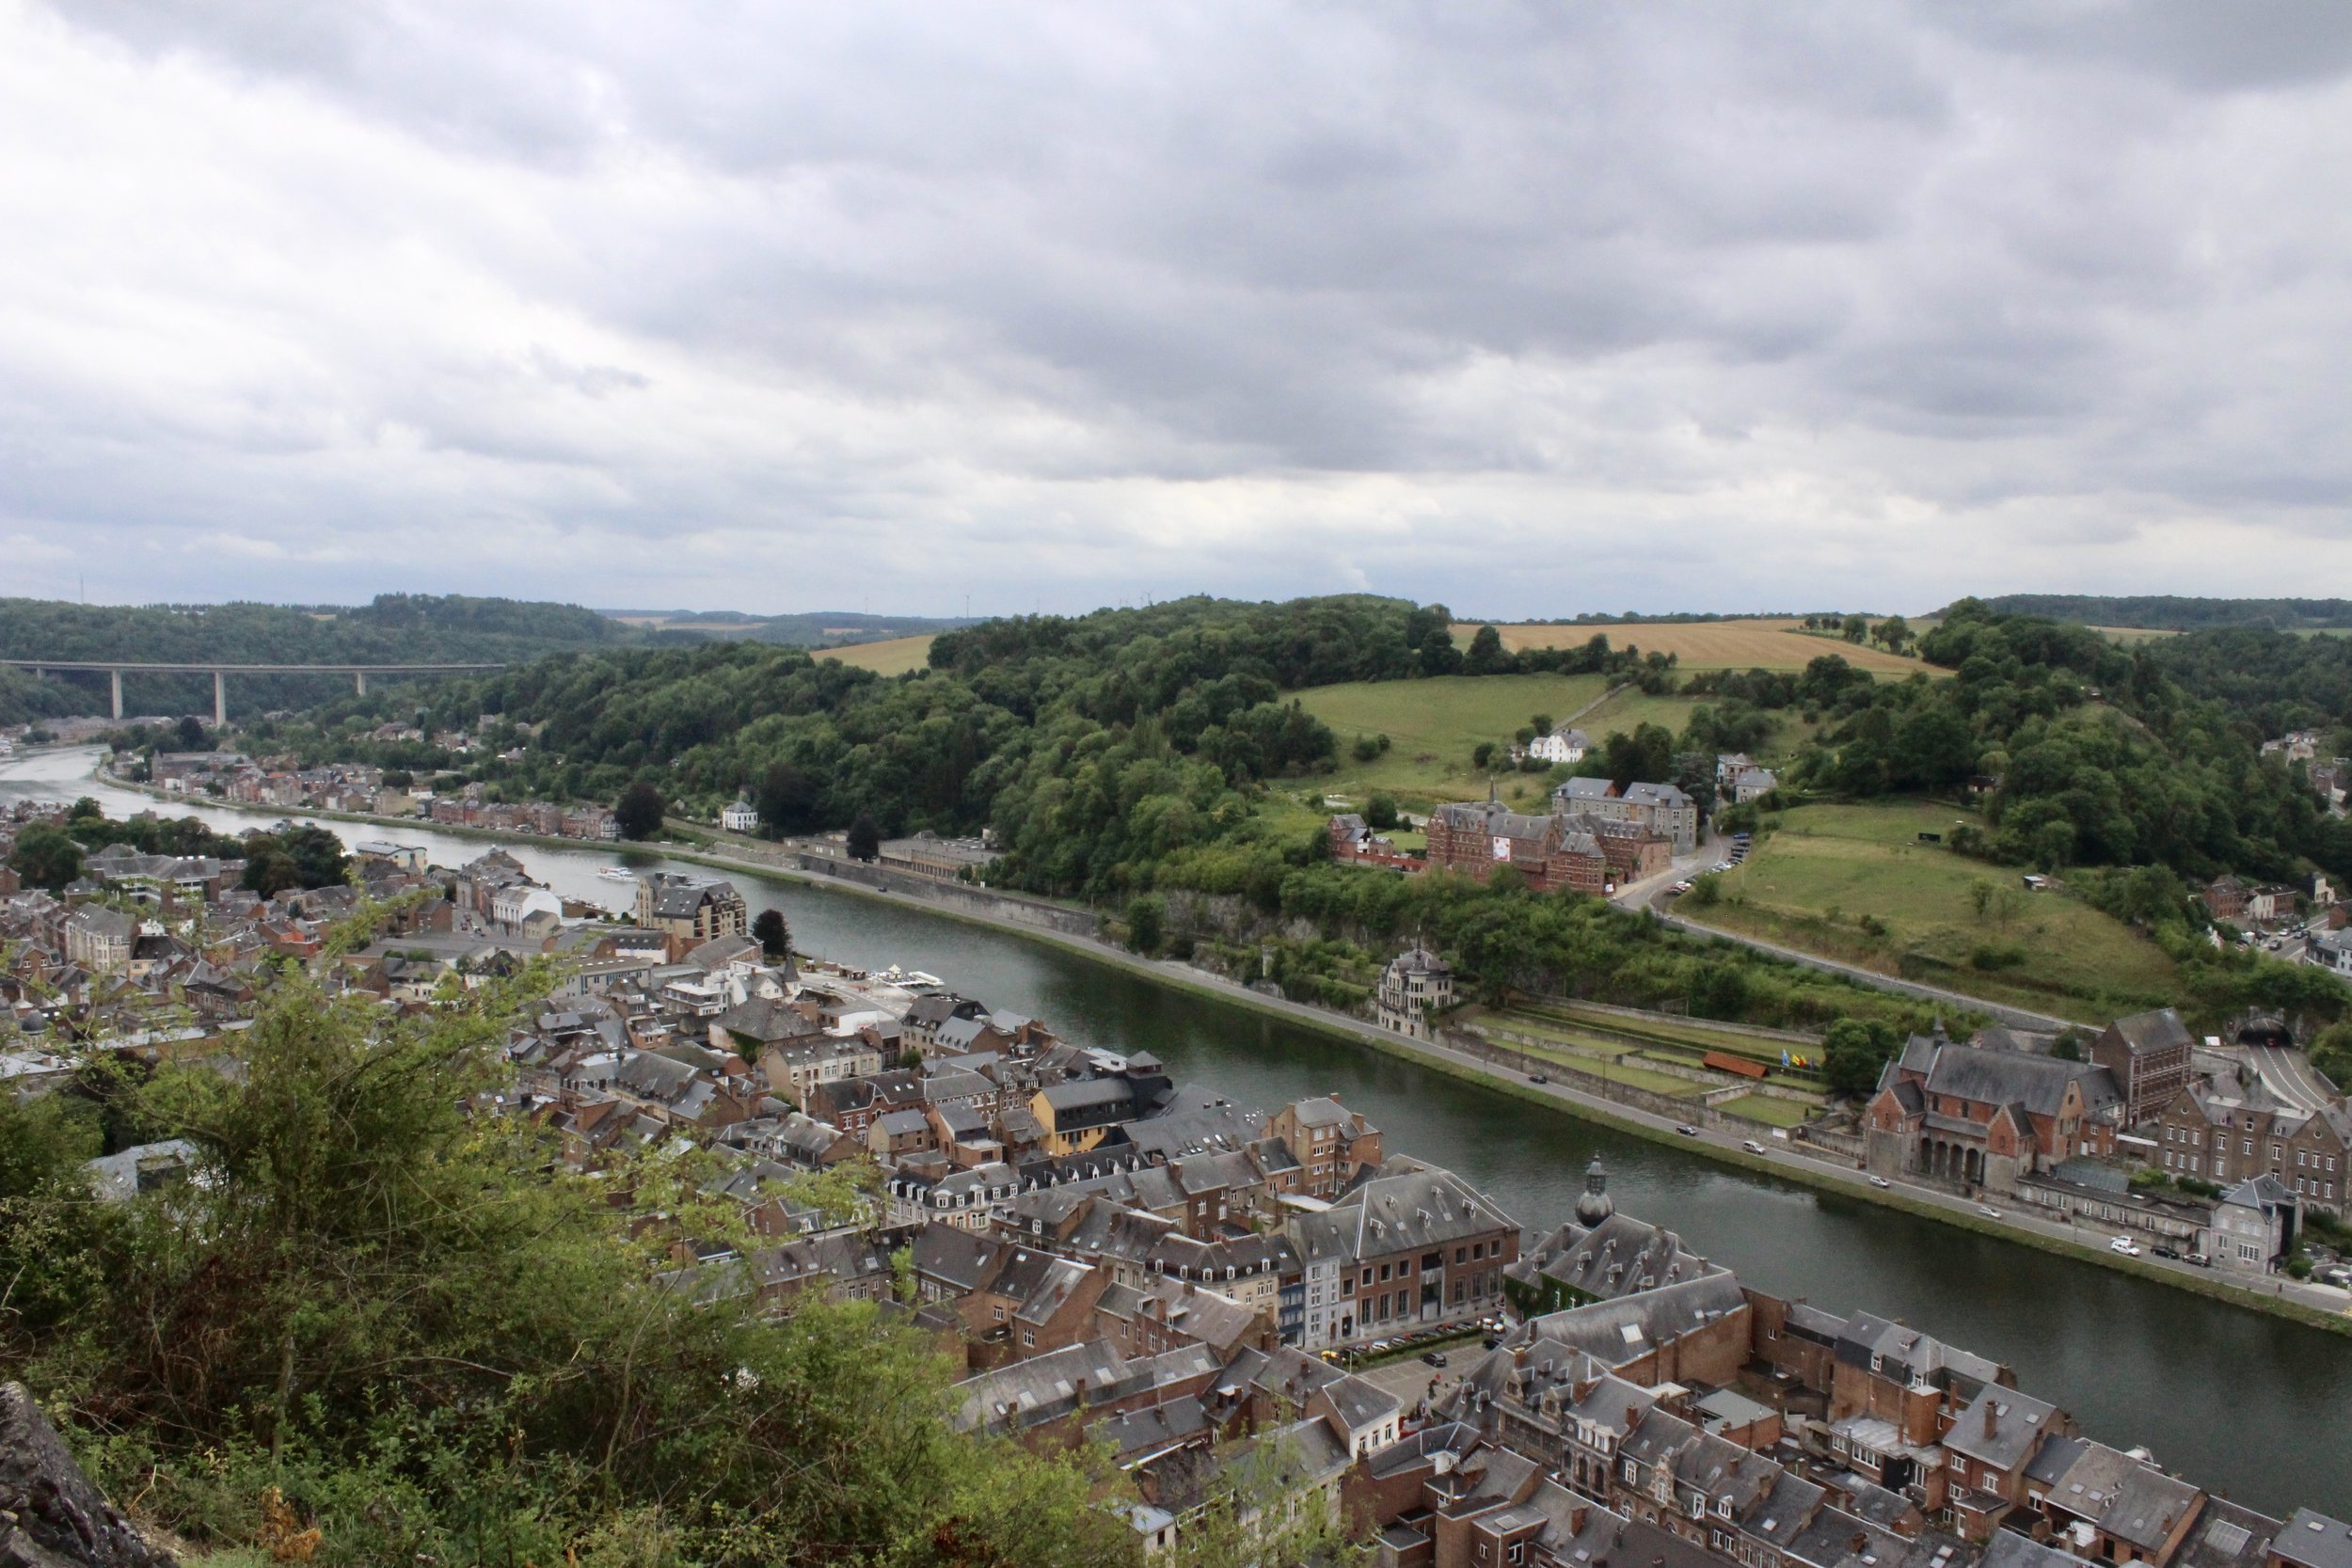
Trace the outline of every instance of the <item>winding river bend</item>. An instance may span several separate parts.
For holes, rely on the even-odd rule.
[[[1480,1186],[1526,1227],[1546,1228],[1567,1216],[1585,1160],[1597,1149],[1606,1157],[1620,1209],[1667,1226],[1759,1288],[1838,1311],[1865,1307],[2014,1366],[2025,1388],[2073,1411],[2091,1434],[2122,1448],[2141,1445],[2193,1481],[2276,1514],[2304,1504],[2343,1515],[2352,1505],[2352,1340],[2097,1267],[1709,1162],[1692,1152],[1654,1145],[1205,996],[1173,990],[1063,950],[898,904],[733,872],[752,901],[782,909],[801,948],[861,963],[920,967],[991,1004],[1045,1018],[1067,1038],[1161,1055],[1179,1078],[1208,1084],[1242,1102],[1268,1107],[1301,1095],[1330,1092],[1374,1118],[1395,1148],[1449,1166]],[[160,804],[88,779],[94,752],[49,752],[0,765],[0,798],[96,796],[118,816]],[[528,847],[516,850],[536,874],[568,895],[611,904],[629,890],[596,873],[619,859],[642,870],[670,863],[646,855]],[[484,852],[483,841],[422,831],[325,822],[347,842],[380,836],[426,846],[435,863],[454,865]],[[251,815],[191,808],[216,827],[234,832],[259,820]]]

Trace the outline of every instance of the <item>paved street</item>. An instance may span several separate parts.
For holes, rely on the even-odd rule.
[[[2296,1108],[2309,1113],[2325,1109],[2334,1101],[2301,1051],[2250,1044],[2248,1048],[2249,1058],[2266,1088]]]

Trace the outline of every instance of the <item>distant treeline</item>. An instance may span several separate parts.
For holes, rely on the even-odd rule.
[[[1981,601],[1995,610],[2096,626],[2185,631],[2226,627],[2265,627],[2279,629],[2352,629],[2352,599],[2217,598],[2169,595],[2109,596],[2020,594],[1991,597]]]
[[[693,641],[730,640],[807,648],[831,647],[934,634],[972,624],[970,619],[878,615],[865,612],[823,611],[766,616],[734,611],[667,611],[621,610],[597,612],[610,617],[660,617],[665,624],[658,628],[643,628],[645,641],[678,644]]]
[[[103,606],[19,598],[0,599],[0,658],[184,663],[215,660],[232,664],[522,661],[561,649],[600,649],[644,641],[635,630],[580,606],[485,597],[394,594],[354,607],[258,604]],[[56,673],[37,682],[28,671],[0,671],[0,724],[106,711],[110,696],[104,674]],[[211,713],[214,689],[205,675],[126,676],[126,703],[135,713]],[[335,690],[342,677],[242,677],[229,689],[233,712],[309,705]]]

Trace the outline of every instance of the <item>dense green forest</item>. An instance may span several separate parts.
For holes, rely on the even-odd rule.
[[[485,662],[531,659],[560,648],[611,648],[645,639],[631,628],[580,606],[507,599],[402,594],[381,594],[366,605],[302,607],[246,603],[178,606],[101,606],[17,598],[0,599],[0,658],[159,662],[299,663]],[[105,675],[60,673],[37,682],[28,671],[0,671],[0,724],[106,709],[108,690]],[[126,677],[126,699],[137,712],[211,712],[213,684],[202,675]],[[340,685],[334,678],[240,677],[230,692],[237,712],[302,705],[319,701]]]
[[[1997,612],[2030,616],[2085,626],[2187,631],[2224,627],[2321,628],[2352,628],[2352,599],[2224,598],[2164,595],[2122,596],[2018,594],[1995,596],[1982,601]]]

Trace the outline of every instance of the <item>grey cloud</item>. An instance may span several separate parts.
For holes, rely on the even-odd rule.
[[[1555,562],[1510,591],[1613,606],[1688,601],[1692,589],[1619,546],[1624,520],[1773,542],[1754,590],[1885,569],[1851,544],[1872,516],[2044,515],[2044,539],[2090,538],[2089,508],[2346,543],[2344,406],[2329,383],[2351,332],[2341,194],[2352,15],[2337,6],[1648,7],[739,8],[722,13],[671,5],[58,1],[60,61],[103,84],[91,123],[175,115],[283,126],[230,142],[216,198],[136,238],[154,257],[136,276],[72,277],[104,232],[59,249],[43,292],[69,319],[128,291],[253,356],[159,385],[135,352],[69,364],[36,335],[0,335],[0,403],[27,418],[0,453],[0,535],[80,524],[150,541],[232,527],[287,541],[357,518],[411,538],[568,537],[557,572],[671,570],[677,603],[741,592],[686,576],[718,540],[807,545],[869,573],[910,546],[983,588],[1105,592],[1124,567],[1181,560],[1188,517],[1219,586],[1253,593],[1367,582],[1466,601],[1496,540]],[[255,222],[351,277],[287,287]],[[1981,566],[1942,524],[1920,546],[1951,592]],[[1423,523],[1359,538],[1366,513]]]

